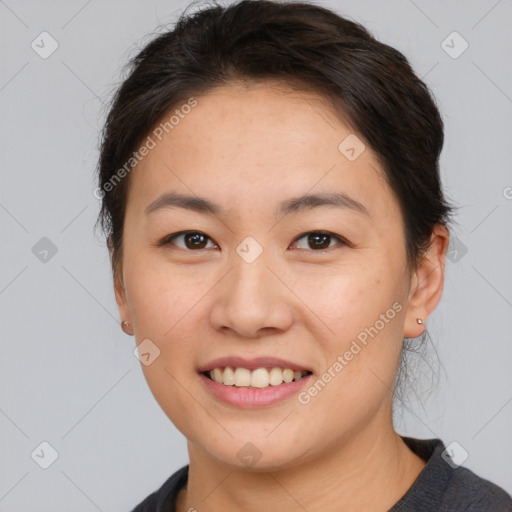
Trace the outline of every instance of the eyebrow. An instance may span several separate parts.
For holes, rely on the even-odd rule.
[[[296,213],[318,207],[326,206],[330,207],[345,208],[358,212],[370,217],[368,209],[361,203],[343,193],[317,193],[291,198],[282,202],[276,210],[276,215],[286,215],[292,213]],[[171,192],[167,192],[161,195],[147,206],[144,211],[145,215],[149,215],[159,210],[168,208],[179,207],[197,212],[219,216],[226,215],[226,211],[219,205],[205,198],[180,194]]]

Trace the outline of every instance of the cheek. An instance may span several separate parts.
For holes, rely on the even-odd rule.
[[[330,328],[329,337],[337,341],[341,346],[348,340],[356,337],[358,333],[373,324],[400,298],[396,293],[396,288],[391,281],[392,277],[384,279],[381,272],[376,266],[345,269],[338,269],[322,275],[309,276],[303,277],[296,281],[296,289],[300,297],[304,297],[304,304],[316,314],[316,318]]]
[[[323,329],[325,336],[318,336],[316,341],[320,344],[325,357],[325,371],[336,374],[336,384],[328,386],[335,399],[335,388],[350,392],[343,401],[350,407],[356,407],[359,399],[373,395],[378,396],[392,385],[401,349],[404,310],[403,299],[396,284],[397,276],[392,275],[391,269],[386,275],[372,267],[348,274],[335,276],[316,281],[317,286],[309,285],[302,290],[308,298],[308,305],[313,311],[318,312],[317,331],[321,323],[329,327],[329,330]]]
[[[188,273],[174,267],[170,273],[170,267],[161,264],[155,265],[141,259],[138,265],[134,264],[130,269],[127,287],[130,299],[129,303],[134,324],[137,345],[148,339],[157,347],[155,354],[158,354],[149,365],[140,364],[147,383],[156,401],[178,429],[189,437],[194,435],[190,430],[190,409],[193,403],[187,390],[191,378],[195,378],[194,374],[195,363],[194,359],[200,337],[197,329],[201,303],[200,299],[205,293],[206,282],[199,282]]]
[[[127,287],[130,308],[138,336],[168,340],[179,330],[179,338],[187,338],[190,320],[202,297],[211,287],[208,277],[199,273],[197,269],[166,265],[161,263],[153,264],[149,258],[145,260],[141,258],[129,269]]]

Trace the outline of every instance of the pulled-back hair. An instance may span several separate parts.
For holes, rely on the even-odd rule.
[[[215,88],[236,81],[262,81],[283,83],[299,91],[314,91],[326,99],[333,109],[375,153],[384,171],[385,178],[396,196],[403,214],[407,260],[411,269],[415,268],[428,247],[434,224],[448,224],[452,208],[443,196],[438,165],[443,143],[443,122],[434,100],[424,82],[416,76],[405,57],[397,50],[376,40],[364,27],[323,7],[305,2],[281,2],[266,0],[241,0],[226,7],[214,4],[189,15],[183,13],[173,29],[158,35],[129,62],[130,72],[115,94],[104,126],[98,172],[102,203],[98,219],[112,251],[112,270],[116,278],[122,258],[123,225],[131,173],[111,186],[117,172],[133,160],[132,155],[144,139],[173,108]]]

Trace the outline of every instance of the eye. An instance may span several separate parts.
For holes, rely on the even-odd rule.
[[[306,233],[295,239],[294,245],[297,244],[297,248],[301,249],[305,249],[312,248],[317,251],[325,250],[334,246],[331,245],[331,241],[336,240],[342,245],[348,245],[348,242],[339,236],[327,231],[313,231]],[[306,242],[299,242],[304,239]]]
[[[163,246],[171,244],[177,246],[182,249],[189,250],[205,249],[210,237],[199,231],[184,231],[176,233],[167,236],[159,242],[158,246]],[[182,245],[174,242],[177,240],[182,241]],[[214,248],[218,246],[212,242]]]
[[[208,240],[212,244],[209,248],[218,248],[218,245],[214,243],[210,237],[199,231],[182,231],[167,236],[158,243],[159,246],[174,245],[185,250],[199,250],[208,248]],[[326,250],[336,245],[330,242],[338,241],[338,245],[349,245],[349,243],[341,237],[330,232],[326,231],[311,231],[296,238],[292,245],[296,245],[300,249],[312,249],[316,251]]]

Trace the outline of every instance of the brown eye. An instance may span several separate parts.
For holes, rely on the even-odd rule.
[[[330,244],[333,241],[337,241],[343,245],[346,245],[345,241],[340,237],[329,232],[319,231],[311,231],[313,232],[306,233],[297,238],[295,242],[298,249],[303,249],[324,250],[334,246]],[[304,238],[305,242],[300,243]]]
[[[162,241],[161,245],[166,245],[171,244],[183,249],[196,250],[203,249],[207,248],[208,241],[211,240],[208,236],[203,233],[196,231],[186,231],[184,232],[176,233],[167,237]],[[175,241],[179,241],[179,243],[175,243]],[[216,247],[214,243],[212,247]]]

